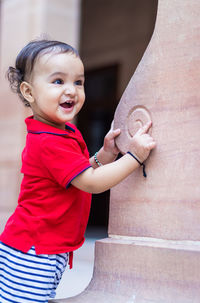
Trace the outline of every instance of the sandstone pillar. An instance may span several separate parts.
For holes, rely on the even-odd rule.
[[[111,191],[109,226],[109,238],[101,240],[96,242],[94,274],[91,283],[83,294],[66,300],[57,300],[53,302],[140,303],[200,303],[200,188],[199,184],[200,176],[200,93],[199,89],[200,69],[200,2],[195,0],[159,0],[158,13],[155,29],[149,45],[117,108],[115,116],[115,127],[122,128],[122,133],[117,142],[122,152],[126,152],[128,148],[128,142],[140,125],[152,118],[153,124],[152,133],[157,142],[157,147],[146,162],[147,178],[143,177],[141,169],[139,169]]]

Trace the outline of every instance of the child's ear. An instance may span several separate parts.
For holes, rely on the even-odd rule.
[[[32,87],[28,82],[24,81],[23,81],[20,86],[20,89],[21,93],[26,100],[30,103],[33,103],[34,102],[34,98],[32,94]]]

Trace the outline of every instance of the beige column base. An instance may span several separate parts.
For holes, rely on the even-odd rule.
[[[87,289],[81,294],[72,298],[59,300],[54,300],[50,303],[96,302],[95,303],[189,303],[200,303],[200,242],[188,241],[170,241],[146,238],[135,238],[123,239],[113,235],[114,238],[109,238],[97,241],[95,247],[95,261],[93,277]]]

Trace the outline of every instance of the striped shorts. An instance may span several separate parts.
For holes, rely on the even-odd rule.
[[[55,291],[59,283],[68,262],[68,253],[48,255],[47,254],[37,255],[33,246],[26,254],[20,251],[10,247],[0,242],[0,303],[31,303],[29,302],[37,303],[48,303],[48,300],[55,297]]]

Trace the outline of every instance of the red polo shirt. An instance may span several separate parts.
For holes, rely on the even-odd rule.
[[[89,162],[89,154],[85,143],[79,131],[74,125],[67,123],[66,130],[61,130],[35,120],[31,116],[25,120],[28,132],[27,136],[26,145],[22,154],[22,167],[21,171],[24,175],[22,182],[17,208],[12,216],[10,217],[0,238],[2,242],[21,251],[26,252],[34,245],[37,254],[53,254],[73,251],[81,246],[84,241],[84,235],[88,220],[91,202],[91,194],[82,191],[71,185],[71,181],[78,175],[91,166]]]

